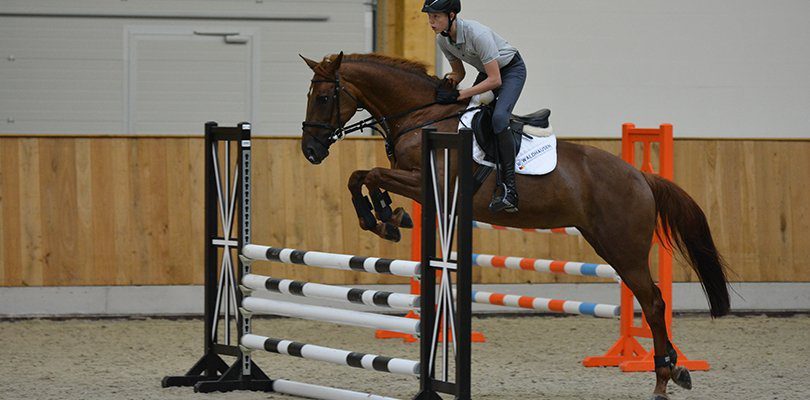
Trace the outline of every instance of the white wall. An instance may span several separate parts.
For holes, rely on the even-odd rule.
[[[528,63],[528,80],[516,112],[528,112],[545,107],[553,109],[552,122],[558,135],[567,137],[618,136],[622,122],[634,122],[640,126],[656,126],[663,122],[674,123],[676,137],[769,138],[810,138],[810,2],[806,0],[782,0],[770,1],[736,0],[715,1],[697,0],[668,1],[660,0],[511,0],[507,1],[463,0],[461,16],[489,25],[517,47]],[[474,73],[468,72],[468,81],[474,79]]]
[[[299,53],[314,59],[343,50],[348,53],[370,51],[369,8],[367,0],[149,0],[127,1],[88,0],[2,0],[0,4],[0,133],[69,134],[200,134],[205,120],[216,120],[229,125],[245,120],[253,121],[256,134],[298,135],[305,113],[306,96],[312,71],[298,58]],[[225,37],[198,34],[218,32],[243,34],[248,41],[243,44],[226,43]]]
[[[214,119],[228,124],[251,119],[258,134],[298,135],[304,115],[305,95],[312,74],[298,58],[298,53],[317,59],[336,51],[361,52],[368,50],[367,0],[71,0],[1,0],[0,5],[0,133],[109,134],[145,133],[200,134],[203,120]],[[489,24],[519,48],[528,62],[529,78],[517,112],[528,112],[550,106],[556,131],[563,137],[601,136],[617,137],[622,122],[634,122],[641,126],[656,126],[662,122],[674,123],[677,137],[810,137],[810,2],[803,0],[752,1],[574,0],[464,0],[462,16]],[[195,37],[192,31],[224,28],[253,33],[247,46],[226,45],[223,38]],[[145,28],[192,32],[183,38],[162,36],[166,43],[132,40],[131,34]],[[276,17],[326,17],[326,22],[278,21]],[[175,59],[129,58],[134,44],[136,57],[171,53]]]

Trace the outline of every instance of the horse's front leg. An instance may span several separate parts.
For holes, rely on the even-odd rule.
[[[414,225],[408,213],[400,206],[392,211],[390,206],[391,202],[387,190],[416,200],[419,198],[421,177],[419,170],[408,171],[402,170],[393,170],[382,168],[375,168],[369,171],[365,170],[354,171],[349,178],[348,186],[361,228],[373,232],[382,238],[397,242],[402,238],[398,227],[410,228]],[[363,194],[362,185],[366,185],[371,196],[372,200]]]
[[[372,230],[376,228],[377,224],[377,220],[372,213],[372,205],[368,198],[362,192],[362,186],[366,176],[370,172],[367,170],[355,170],[350,176],[348,183],[348,188],[352,197],[352,202],[358,217],[360,227],[364,230]]]
[[[421,173],[417,170],[395,170],[383,168],[375,168],[366,173],[363,181],[371,196],[375,213],[380,222],[373,231],[382,238],[396,242],[402,238],[398,228],[413,228],[413,222],[407,212],[401,207],[391,210],[391,201],[388,191],[417,200],[419,198]]]
[[[374,209],[375,215],[380,222],[391,224],[396,227],[407,228],[413,228],[413,221],[403,207],[398,207],[393,211],[391,207],[392,201],[388,191],[382,191],[379,189],[373,189],[369,188],[369,193],[371,198],[371,202]]]
[[[349,178],[348,187],[352,197],[352,202],[358,217],[360,228],[370,231],[387,240],[398,241],[402,238],[397,227],[412,228],[413,223],[409,215],[400,207],[392,211],[390,206],[391,200],[387,192],[383,192],[378,188],[368,188],[371,199],[363,194],[362,187],[370,171],[364,170],[358,170],[353,172]]]

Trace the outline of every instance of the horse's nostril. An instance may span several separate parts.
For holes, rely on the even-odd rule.
[[[305,156],[307,160],[314,164],[318,163],[320,161],[319,160],[317,156],[317,151],[312,147],[307,147],[305,151]]]

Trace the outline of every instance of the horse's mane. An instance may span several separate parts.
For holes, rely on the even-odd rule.
[[[357,62],[370,63],[387,67],[412,74],[428,81],[435,86],[441,81],[438,77],[431,75],[427,72],[427,65],[420,62],[397,57],[388,56],[379,54],[368,53],[366,54],[350,54],[344,55],[342,62]],[[337,55],[326,56],[324,60],[333,60]]]

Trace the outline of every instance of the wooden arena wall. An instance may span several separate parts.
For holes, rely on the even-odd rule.
[[[150,138],[0,137],[0,286],[15,286],[202,284],[203,228],[203,140],[199,138]],[[810,141],[728,140],[675,140],[675,181],[691,193],[707,214],[717,245],[734,271],[732,279],[744,281],[810,281],[810,249],[805,233],[810,232],[810,188],[805,179],[810,167]],[[254,242],[314,250],[403,258],[409,256],[410,238],[406,235],[401,243],[391,244],[360,230],[345,186],[351,171],[386,164],[382,143],[377,139],[352,139],[339,143],[322,166],[312,166],[300,155],[300,142],[293,138],[258,138],[254,140]],[[475,234],[475,251],[485,253],[596,262],[600,260],[582,239],[562,236],[481,231]],[[289,278],[331,283],[402,282],[377,276],[294,266],[264,266],[257,270]],[[476,270],[477,281],[487,283],[592,281],[570,277],[497,270]],[[619,140],[575,140],[619,154]],[[681,264],[674,269],[676,281],[694,281],[695,275]],[[410,202],[396,197],[395,204],[410,207]],[[523,200],[543,194],[522,194]]]

